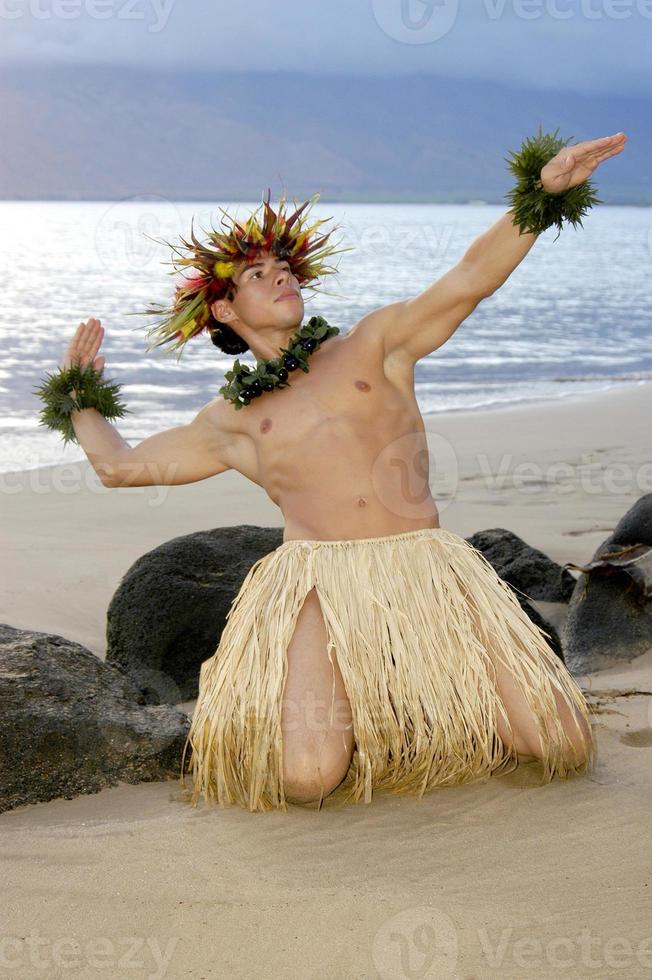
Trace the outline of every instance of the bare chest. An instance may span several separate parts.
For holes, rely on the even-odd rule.
[[[353,473],[357,467],[364,468],[379,450],[404,432],[423,427],[411,376],[388,377],[382,360],[351,336],[332,338],[309,362],[309,372],[295,371],[290,374],[290,386],[267,393],[234,415],[233,467],[266,489],[272,499],[279,499],[287,489],[313,481],[324,481],[333,469],[343,466]]]

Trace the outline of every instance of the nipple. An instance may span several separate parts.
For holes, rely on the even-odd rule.
[[[371,386],[365,381],[361,379],[355,381],[355,385],[359,390],[367,392],[367,391],[371,390]]]
[[[272,426],[272,420],[268,417],[267,417],[261,421],[260,426],[260,432],[267,432]]]

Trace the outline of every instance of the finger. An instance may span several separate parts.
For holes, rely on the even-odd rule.
[[[83,347],[85,331],[85,323],[80,323],[68,346],[68,353],[73,357],[78,358]]]
[[[624,149],[626,144],[623,141],[622,143],[607,147],[600,150],[597,150],[592,153],[589,158],[594,161],[601,161],[619,153]]]
[[[71,338],[68,345],[68,351],[75,349],[78,344],[81,337],[83,324],[80,323],[77,328],[75,332]]]
[[[586,141],[580,144],[573,146],[573,151],[582,157],[593,154],[599,154],[608,151],[625,144],[627,138],[624,133],[614,134],[614,135],[591,141]]]
[[[584,147],[591,152],[597,150],[599,151],[607,147],[613,146],[623,141],[626,137],[624,133],[613,134],[613,135],[601,138],[596,140],[588,141],[580,145]]]
[[[624,150],[625,144],[616,147],[608,150],[603,153],[599,154],[597,157],[598,162],[607,159],[620,153]]]
[[[84,352],[87,357],[95,353],[97,334],[96,320],[92,317],[87,323],[87,328],[84,335]]]
[[[85,326],[78,344],[78,351],[81,357],[86,358],[87,354],[89,350],[89,341],[90,329],[87,323]]]

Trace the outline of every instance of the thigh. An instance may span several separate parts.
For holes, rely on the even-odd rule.
[[[340,772],[343,779],[348,770],[353,753],[354,737],[351,708],[337,660],[336,650],[331,650],[329,659],[326,629],[317,593],[314,587],[307,595],[298,616],[295,629],[287,651],[287,674],[283,692],[281,722],[283,734],[283,749],[284,769],[288,775],[316,773],[318,765],[332,779]]]
[[[491,679],[499,695],[505,710],[497,702],[496,709],[496,727],[501,740],[508,746],[513,745],[518,755],[524,758],[542,758],[543,752],[542,740],[536,719],[518,682],[510,669],[501,658],[493,640],[481,626],[475,604],[469,597],[471,613],[475,631],[480,637],[489,655],[491,663]],[[589,726],[576,709],[569,705],[551,676],[550,681],[555,699],[557,712],[566,736],[570,739],[573,749],[581,755],[585,755],[590,734]],[[576,728],[579,723],[581,734]]]

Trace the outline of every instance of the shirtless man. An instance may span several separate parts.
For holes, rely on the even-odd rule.
[[[439,526],[437,506],[429,490],[428,467],[415,465],[415,460],[428,460],[427,440],[414,389],[415,363],[443,345],[483,299],[493,294],[529,252],[538,236],[517,231],[509,211],[471,245],[460,261],[420,295],[370,312],[345,333],[328,338],[308,359],[309,374],[294,370],[288,387],[269,392],[239,411],[219,394],[203,407],[192,422],[152,436],[132,448],[96,409],[85,409],[72,415],[76,437],[106,487],[188,484],[233,469],[263,488],[282,512],[285,524],[283,540],[365,538]],[[305,319],[303,297],[288,262],[262,252],[257,262],[240,266],[233,278],[236,288],[233,299],[216,300],[210,310],[244,339],[256,359],[276,357]],[[282,714],[284,774],[287,799],[303,802],[319,798],[321,784],[316,774],[316,746],[321,750],[321,771],[329,793],[346,777],[354,747],[350,707],[335,655],[337,724],[327,731],[325,744],[302,725],[288,726],[285,706]],[[305,705],[310,697],[329,701],[332,683],[325,626],[314,588],[304,601],[289,648],[284,704]],[[536,723],[509,672],[494,662],[496,683],[509,716],[516,752],[527,758],[541,758]],[[99,319],[80,324],[60,365],[67,368],[76,359],[102,370],[105,358],[98,354],[104,333]],[[601,160],[622,150],[626,137],[620,135],[573,146],[575,176],[583,180]],[[577,751],[584,750],[567,707],[560,699],[560,718]],[[543,169],[552,190],[565,170],[556,157]],[[497,725],[500,738],[509,745],[509,730],[499,711]]]

